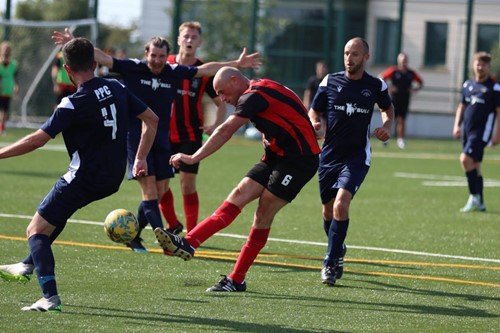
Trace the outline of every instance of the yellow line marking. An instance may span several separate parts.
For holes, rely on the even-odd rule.
[[[485,282],[474,281],[427,276],[421,276],[405,274],[369,271],[361,271],[344,269],[344,272],[357,274],[381,276],[437,281],[493,287],[500,287],[500,284]],[[370,260],[349,258],[344,261],[348,262],[394,264],[401,265],[424,266],[484,269],[500,270],[500,267],[454,264],[447,264],[420,262],[403,262],[388,260]],[[238,252],[231,252],[209,251],[197,250],[196,257],[201,258],[236,261],[239,254]],[[93,244],[68,241],[54,241],[54,244],[95,248],[130,251],[130,249],[124,246]],[[287,263],[256,259],[255,263],[270,265],[275,266],[300,268],[307,269],[320,270],[322,266]],[[260,254],[257,258],[282,258],[297,259],[322,260],[322,257],[315,257],[299,256],[276,254]],[[22,237],[8,236],[0,234],[0,239],[22,241],[26,241],[26,238]],[[149,252],[164,254],[161,249],[149,249]]]
[[[374,263],[385,264],[404,265],[419,266],[442,267],[467,268],[474,269],[500,270],[500,266],[481,266],[477,265],[455,264],[440,263],[418,262],[406,262],[390,260],[378,260],[364,259],[346,258],[343,262],[366,263]],[[259,254],[258,257],[262,258],[266,257],[273,258],[303,259],[312,260],[323,260],[324,257],[299,256],[297,255],[275,254]],[[225,252],[205,251],[201,251],[207,255],[233,255],[238,256],[240,252]],[[199,256],[198,251],[196,256]]]

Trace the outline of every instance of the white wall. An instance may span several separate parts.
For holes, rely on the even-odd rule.
[[[154,36],[160,36],[166,38],[169,36],[172,28],[172,17],[167,14],[169,9],[174,3],[172,0],[142,0],[142,14],[139,26],[139,39],[144,43]],[[169,43],[174,42],[169,40]]]
[[[448,89],[460,89],[463,82],[463,68],[466,32],[467,6],[467,0],[407,0],[405,7],[402,48],[409,56],[409,65],[419,72],[423,78],[426,89],[414,96],[413,109],[417,111],[453,113],[456,107],[457,95],[453,92],[443,92]],[[425,36],[426,22],[444,22],[448,24],[448,35],[446,49],[446,64],[438,68],[424,68]],[[478,23],[485,23],[500,24],[500,0],[476,0],[473,10],[473,20],[471,32],[470,58],[471,60],[476,48],[476,27]],[[368,9],[368,40],[372,50],[385,45],[375,45],[376,21],[381,18],[390,19],[397,19],[399,11],[399,1],[371,0]],[[369,69],[372,73],[377,74],[384,69],[373,65]]]

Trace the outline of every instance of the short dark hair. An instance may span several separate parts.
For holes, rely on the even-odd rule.
[[[482,61],[489,64],[491,61],[491,54],[484,51],[480,51],[474,54],[474,60],[477,60]]]
[[[145,50],[149,52],[151,46],[153,46],[159,48],[166,48],[167,54],[171,53],[170,52],[170,46],[167,40],[161,37],[156,36],[156,37],[151,38],[144,46]]]
[[[62,50],[65,63],[71,70],[77,72],[82,71],[93,70],[94,60],[94,46],[88,39],[79,37],[71,40],[65,44]]]

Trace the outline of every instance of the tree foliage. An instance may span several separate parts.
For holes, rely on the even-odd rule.
[[[497,43],[495,47],[492,49],[491,53],[492,57],[491,68],[491,72],[496,78],[497,82],[500,82],[500,44]]]
[[[182,2],[182,21],[198,21],[202,23],[203,31],[203,42],[201,50],[204,60],[212,61],[219,60],[233,59],[238,57],[244,47],[251,51],[252,47],[250,38],[252,35],[252,17],[254,12],[253,1],[225,0],[203,1],[190,0]],[[266,1],[266,8],[261,7],[258,11],[258,21],[256,33],[256,44],[262,44],[261,36],[264,36],[274,29],[275,24],[267,15],[266,9],[274,5],[275,1]],[[176,42],[172,37],[171,39],[175,44]],[[177,35],[177,31],[173,31]]]
[[[20,95],[24,97],[33,82],[35,75],[41,71],[43,64],[53,60],[49,57],[56,47],[50,37],[55,29],[62,31],[62,27],[33,27],[11,26],[9,30],[9,38],[13,46],[13,57],[19,62],[19,72],[18,79],[20,86]],[[21,0],[17,2],[12,18],[28,21],[62,21],[83,19],[89,17],[89,0]],[[54,107],[54,97],[52,89],[52,82],[49,65],[36,88],[35,92],[30,98],[28,107],[34,115],[39,116],[50,114]],[[103,48],[112,45],[117,49],[127,49],[132,29],[122,29],[100,25],[99,29],[100,33],[96,45]],[[74,32],[75,36],[91,38],[90,26],[80,26]],[[19,109],[20,99],[13,99],[12,110]]]
[[[89,0],[73,0],[69,4],[67,0],[24,0],[17,3],[15,16],[16,18],[33,21],[49,21],[72,20],[85,18],[89,17],[89,12],[88,8],[89,4]]]

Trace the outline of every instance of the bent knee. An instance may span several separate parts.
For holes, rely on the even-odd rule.
[[[337,220],[344,220],[348,218],[349,216],[349,204],[346,202],[340,201],[336,201],[335,206],[334,204],[333,217]]]

